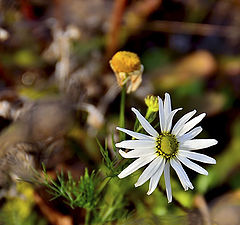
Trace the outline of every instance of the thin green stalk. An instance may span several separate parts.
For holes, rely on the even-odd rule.
[[[125,107],[126,91],[126,86],[125,84],[122,88],[121,95],[120,109],[120,113],[119,126],[122,128],[126,127],[125,126]],[[120,132],[120,141],[125,140],[126,135],[125,134],[124,132]]]
[[[102,223],[103,225],[106,224],[106,221],[109,215],[111,215],[111,214],[114,210],[114,208],[113,207],[109,207],[105,214],[104,215],[102,219]]]
[[[110,181],[112,178],[113,177],[105,177],[99,187],[97,191],[98,193],[102,193],[101,192]]]
[[[89,223],[90,221],[89,222],[91,210],[90,209],[86,209],[85,223],[83,224],[87,225],[91,224]]]
[[[152,112],[148,107],[147,112],[145,118],[148,120],[150,116],[152,113]]]

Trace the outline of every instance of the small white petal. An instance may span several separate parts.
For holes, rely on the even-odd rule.
[[[198,116],[192,119],[184,125],[180,131],[177,136],[181,136],[190,130],[202,120],[206,115],[206,113],[203,113]]]
[[[169,162],[167,162],[164,169],[164,174],[165,182],[166,190],[168,201],[168,203],[172,202],[172,193],[171,189],[170,176],[170,166]]]
[[[177,174],[182,185],[185,191],[188,190],[188,186],[191,189],[193,189],[193,186],[188,177],[185,171],[182,167],[179,161],[175,159],[170,159],[170,163],[173,168]]]
[[[160,126],[161,132],[163,132],[165,127],[165,118],[164,113],[163,102],[161,98],[159,97],[158,96],[159,110],[159,114]]]
[[[177,174],[182,185],[185,191],[188,190],[188,185],[187,185],[184,177],[182,173],[181,174],[181,170],[179,166],[177,165],[175,160],[173,159],[171,159],[170,162],[171,165]]]
[[[154,148],[155,146],[155,141],[153,140],[125,140],[127,141],[123,141],[119,143],[117,143],[114,145],[118,148],[134,149],[139,147],[140,148]]]
[[[136,183],[135,182],[135,187],[141,186],[143,184],[153,176],[158,169],[161,164],[163,160],[163,158],[162,157],[158,157],[154,159],[143,172]]]
[[[180,142],[184,142],[188,140],[190,140],[194,138],[200,133],[202,132],[202,128],[200,127],[201,126],[197,127],[193,129],[187,133],[177,138],[178,141]]]
[[[159,181],[164,169],[165,165],[165,159],[163,159],[161,164],[160,165],[158,169],[152,177],[151,177],[149,185],[149,189],[147,193],[147,195],[149,195],[155,190],[157,186]]]
[[[167,93],[165,93],[164,106],[164,111],[165,119],[169,117],[168,116],[171,112],[172,111],[171,106],[171,99],[169,94]]]
[[[189,158],[193,160],[199,161],[205,163],[212,164],[216,164],[216,160],[213,158],[206,155],[190,151],[179,150],[178,155]]]
[[[157,137],[159,134],[158,133],[151,125],[140,113],[137,109],[133,108],[132,109],[132,110],[135,114],[137,118],[142,126],[146,131],[148,133],[154,137]]]
[[[180,143],[179,149],[182,150],[195,150],[207,148],[211,146],[216,145],[218,143],[217,140],[213,139],[192,139],[194,140],[189,140],[182,143]]]
[[[140,168],[151,162],[155,157],[156,159],[156,155],[150,155],[152,156],[142,157],[137,159],[121,172],[118,176],[119,178],[123,178],[126,177],[134,172]]]
[[[172,111],[171,112],[168,116],[167,118],[169,118],[166,120],[165,127],[166,125],[165,130],[165,131],[170,132],[172,125],[172,121],[175,114],[180,110],[182,110],[182,108],[177,108],[179,109],[176,109]],[[165,117],[166,119],[166,116]]]
[[[180,118],[176,124],[174,126],[172,132],[172,134],[177,135],[178,135],[179,131],[181,130],[183,126],[196,112],[196,110],[194,110],[186,114],[181,118]]]
[[[154,137],[143,134],[139,133],[126,129],[118,127],[116,129],[121,131],[137,139],[150,139],[152,140],[153,138]]]
[[[144,149],[140,149],[134,150],[127,152],[127,153],[121,150],[119,150],[119,154],[124,158],[136,158],[145,156],[149,155],[153,154],[151,155],[155,154],[155,150],[150,148],[151,149],[145,148]]]
[[[177,156],[177,157],[184,165],[193,170],[199,173],[204,175],[208,175],[208,172],[203,168],[195,163],[191,161],[185,157],[178,155]]]

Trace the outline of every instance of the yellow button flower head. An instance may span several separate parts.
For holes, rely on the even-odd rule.
[[[159,108],[158,110],[158,99],[157,97],[152,95],[148,95],[144,100],[145,100],[145,104],[146,104],[150,111],[154,112],[158,112]]]
[[[115,54],[110,62],[112,67],[115,72],[124,72],[128,73],[132,72],[136,70],[139,70],[140,68],[141,63],[139,57],[134,53],[126,51],[120,51]]]
[[[127,93],[133,92],[134,91],[138,88],[141,83],[142,79],[143,67],[137,54],[131,52],[125,51],[119,51],[114,55],[110,61],[111,68],[112,68],[117,78],[117,82],[121,87],[127,83],[128,83],[127,88]]]

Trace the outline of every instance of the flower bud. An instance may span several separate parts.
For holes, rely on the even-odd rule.
[[[145,103],[149,109],[150,111],[154,112],[158,112],[159,108],[158,99],[157,97],[152,95],[149,95],[144,99]]]

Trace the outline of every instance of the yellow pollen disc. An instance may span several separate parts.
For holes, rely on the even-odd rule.
[[[175,136],[169,133],[163,133],[161,134],[160,134],[156,141],[156,153],[160,155],[161,155],[167,159],[168,159],[175,156],[178,150],[178,145],[179,145],[177,140]]]
[[[119,51],[114,55],[110,61],[110,63],[112,67],[115,72],[122,72],[129,73],[140,69],[141,63],[139,58],[137,54],[131,52],[125,51]]]
[[[163,137],[161,141],[161,149],[163,149],[166,154],[170,154],[174,151],[173,150],[171,146],[171,143],[168,137]]]

